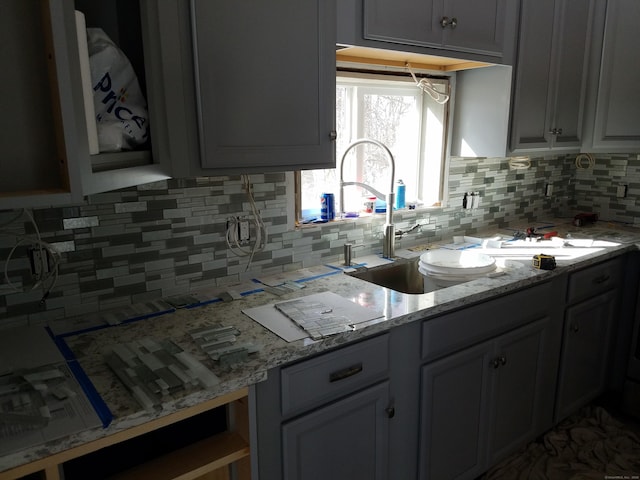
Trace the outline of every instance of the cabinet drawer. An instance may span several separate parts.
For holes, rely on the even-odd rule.
[[[358,343],[282,369],[281,374],[281,387],[282,415],[287,416],[320,405],[387,377],[389,361],[389,348],[388,333],[384,335]]]
[[[483,303],[478,304],[438,317],[424,321],[422,325],[422,360],[431,360],[467,347],[543,317],[550,316],[555,305],[560,305],[561,295],[557,301],[553,301],[554,295],[558,296],[551,281],[543,284]]]
[[[595,265],[573,273],[569,278],[567,293],[567,303],[571,303],[591,297],[595,294],[608,290],[618,285],[622,275],[622,262],[621,257]]]

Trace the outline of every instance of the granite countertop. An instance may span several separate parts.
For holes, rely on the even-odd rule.
[[[591,250],[584,256],[558,261],[558,268],[551,271],[538,270],[519,262],[507,263],[504,268],[505,275],[493,278],[483,278],[424,294],[414,295],[399,293],[341,273],[324,276],[305,282],[305,288],[279,296],[263,291],[244,296],[239,300],[212,303],[195,308],[183,309],[144,320],[66,337],[66,342],[100,395],[113,413],[114,419],[107,428],[95,428],[58,440],[7,455],[0,459],[0,472],[158,418],[264,380],[269,369],[373,335],[407,323],[425,319],[474,303],[524,288],[576,269],[608,259],[638,248],[640,234],[637,230],[614,225],[597,224],[591,228],[573,229],[565,220],[565,228],[557,229],[562,237],[571,232],[572,238],[603,238],[619,244]],[[146,337],[160,339],[169,338],[186,351],[197,357],[219,377],[220,383],[211,389],[197,389],[164,402],[161,410],[151,412],[141,408],[103,361],[103,356],[113,345],[140,339]],[[382,317],[358,325],[356,330],[335,335],[319,341],[309,339],[287,342],[244,314],[241,310],[328,291],[333,292],[359,305],[383,313]],[[213,324],[236,327],[243,342],[257,344],[261,349],[245,362],[221,368],[202,354],[188,333],[192,329]]]

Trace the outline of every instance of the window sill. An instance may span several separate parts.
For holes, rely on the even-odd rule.
[[[386,219],[386,212],[370,213],[361,212],[356,216],[341,217],[330,221],[313,220],[307,221],[296,221],[295,229],[303,229],[316,227],[326,225],[338,225],[356,221],[367,222],[375,222],[379,220],[383,223]],[[408,214],[414,215],[429,214],[441,211],[444,207],[438,204],[434,206],[418,206],[412,209],[406,208],[398,210],[394,210],[393,214],[395,223],[405,222],[409,219],[399,218],[395,219],[396,215],[401,217]]]

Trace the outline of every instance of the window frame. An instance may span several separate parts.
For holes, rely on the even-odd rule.
[[[426,126],[425,121],[430,101],[427,94],[419,92],[412,77],[403,69],[397,69],[389,68],[387,72],[356,69],[338,69],[336,73],[336,86],[353,84],[357,84],[368,94],[386,94],[384,83],[388,84],[401,95],[412,95],[418,90],[417,97],[422,99],[419,132],[418,160],[416,166],[420,196],[423,196],[425,172],[427,165],[425,147]],[[446,86],[444,90],[450,96],[450,100],[442,114],[442,142],[441,157],[438,180],[439,199],[431,205],[422,205],[418,208],[431,210],[444,207],[448,192],[447,185],[451,136],[451,120],[453,115],[455,83],[455,72],[440,72],[436,75],[422,71],[413,70],[417,77],[428,77],[433,83]],[[294,178],[296,223],[299,224],[302,219],[302,183],[301,170],[296,170]],[[357,138],[362,138],[362,121],[355,128],[351,119],[350,132],[351,136],[350,140],[346,145]],[[338,177],[339,164],[342,154],[337,152],[335,170]],[[401,82],[406,82],[406,87],[398,86]],[[362,113],[359,108],[358,115],[362,119]],[[395,180],[399,179],[397,173]],[[355,129],[357,134],[352,134]]]

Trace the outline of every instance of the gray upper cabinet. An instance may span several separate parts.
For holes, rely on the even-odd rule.
[[[41,204],[46,205],[64,204],[79,199],[79,178],[77,174],[76,129],[76,112],[73,105],[61,99],[69,93],[68,87],[70,79],[69,59],[65,52],[67,37],[74,34],[75,25],[62,15],[61,4],[53,2],[48,9],[42,1],[9,0],[2,2],[2,14],[0,18],[0,61],[4,67],[0,78],[0,87],[4,93],[0,100],[0,106],[4,113],[0,119],[0,144],[4,155],[0,164],[0,208],[17,208]]]
[[[0,208],[12,208],[77,203],[86,195],[168,178],[172,160],[185,145],[178,145],[182,137],[172,124],[183,125],[185,120],[170,110],[166,93],[178,88],[171,76],[173,63],[172,51],[164,48],[175,44],[177,31],[171,28],[178,0],[159,3],[145,0],[126,2],[111,0],[104,2],[61,0],[11,0],[8,15],[3,15],[3,35],[22,35],[22,41],[8,40],[3,44],[21,46],[2,50],[2,58],[11,74],[0,79],[3,90],[15,93],[5,101],[25,106],[19,121],[3,127],[2,148],[10,152],[11,162],[3,162],[1,178],[21,178],[21,183],[13,185],[1,185]],[[84,35],[84,31],[78,32],[74,10],[82,11],[88,27],[101,27],[128,57],[136,73],[148,105],[151,140],[141,150],[90,154],[84,105],[78,38]]]
[[[136,150],[88,155],[85,129],[80,128],[78,146],[84,159],[80,163],[83,194],[89,194],[142,184],[168,178],[172,173],[172,163],[181,158],[186,147],[185,118],[186,113],[180,96],[183,79],[174,73],[181,66],[175,47],[181,35],[176,19],[180,0],[171,0],[160,2],[149,0],[95,2],[90,0],[75,0],[75,8],[84,13],[88,28],[95,27],[102,28],[125,54],[131,63],[147,103],[150,140],[142,148]],[[83,101],[77,93],[81,91],[80,78],[74,77],[73,82],[73,102]],[[78,61],[77,45],[71,44],[68,49],[74,61]]]
[[[200,158],[202,169],[208,172],[224,173],[309,168],[335,168],[335,46],[336,40],[336,0],[317,0],[302,2],[295,0],[280,0],[276,2],[224,0],[213,2],[206,0],[193,0],[191,4],[193,45]]]
[[[407,45],[438,48],[456,52],[465,52],[499,58],[503,53],[506,13],[507,15],[507,0],[481,0],[477,1],[461,0],[446,1],[440,0],[364,0],[364,38]]]
[[[637,56],[640,49],[640,37],[637,32],[637,21],[640,16],[640,3],[634,0],[609,0],[606,5],[605,27],[601,53],[601,57],[595,58],[592,81],[594,87],[591,92],[595,106],[592,137],[586,149],[593,151],[610,152],[622,152],[637,151],[640,147],[640,91],[640,70],[637,66]],[[604,3],[600,6],[604,9]]]
[[[539,150],[578,151],[581,146],[591,40],[593,34],[594,0],[524,0],[522,4],[520,29],[511,125],[510,146],[512,151]]]

